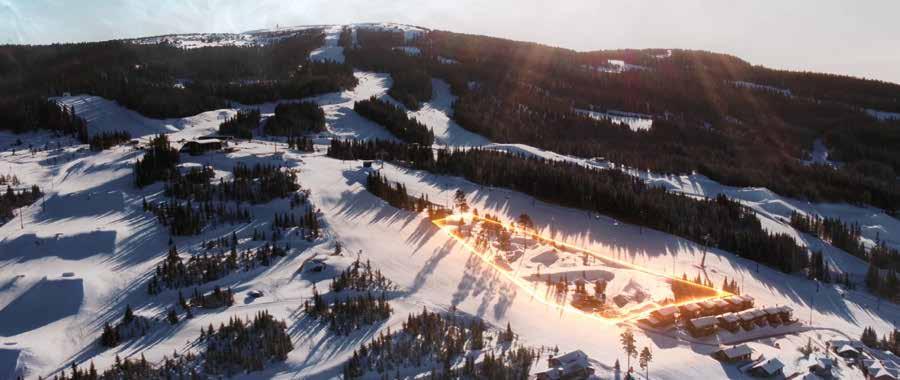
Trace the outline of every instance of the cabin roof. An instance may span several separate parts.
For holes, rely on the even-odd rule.
[[[713,316],[708,316],[706,317],[702,317],[689,320],[692,325],[697,328],[703,328],[713,326],[717,323],[717,318]]]
[[[655,313],[656,313],[662,316],[669,316],[674,315],[677,311],[677,307],[673,306],[668,306],[663,308],[662,308],[655,311]]]
[[[751,368],[761,370],[767,374],[770,375],[774,374],[783,368],[784,366],[782,362],[776,358],[771,358],[755,365]]]
[[[724,355],[730,359],[738,358],[739,357],[752,354],[752,349],[745,344],[735,346],[720,350]]]

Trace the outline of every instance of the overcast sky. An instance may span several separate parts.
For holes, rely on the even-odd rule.
[[[460,0],[276,0],[237,1],[227,0],[0,0],[0,43],[42,43],[99,40],[185,32],[237,32],[274,26],[385,21],[413,24],[431,28],[525,40],[582,50],[625,48],[679,48],[700,49],[734,54],[753,63],[775,68],[839,73],[900,83],[900,0],[616,0]]]

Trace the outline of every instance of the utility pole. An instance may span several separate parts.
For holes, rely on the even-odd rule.
[[[809,308],[809,325],[812,325],[812,307],[814,304],[815,296],[814,294]]]

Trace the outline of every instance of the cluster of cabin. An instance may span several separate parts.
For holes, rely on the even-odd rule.
[[[228,142],[232,138],[229,136],[214,136],[204,136],[188,141],[184,140],[178,141],[183,143],[183,144],[180,150],[183,153],[187,153],[193,155],[201,155],[209,152],[222,150],[228,146]]]
[[[556,357],[550,357],[548,361],[549,367],[546,371],[539,372],[535,376],[537,380],[585,379],[591,377],[595,372],[591,365],[586,354],[580,350],[576,350]]]
[[[778,307],[756,308],[714,316],[707,316],[688,320],[685,324],[686,330],[694,337],[698,338],[712,335],[719,329],[727,330],[732,333],[737,333],[742,329],[746,331],[751,331],[758,327],[787,325],[797,322],[792,315],[793,310],[787,306],[780,306]]]
[[[858,366],[867,380],[896,380],[900,379],[900,358],[889,351],[885,351],[869,348],[859,341],[833,340],[830,345],[834,353],[845,360],[852,366]]]
[[[679,321],[683,322],[685,329],[693,336],[698,338],[713,335],[719,328],[734,333],[742,329],[748,331],[764,326],[776,326],[797,322],[792,316],[792,309],[787,306],[760,308],[754,308],[754,298],[748,295],[735,295],[727,297],[708,300],[676,306],[669,306],[654,311],[646,318],[639,321],[651,327],[661,329],[672,327]]]
[[[747,344],[741,344],[731,347],[721,349],[711,354],[714,358],[724,363],[733,364],[739,364],[743,363],[740,368],[741,371],[753,377],[771,378],[783,376],[783,372],[784,364],[777,358],[766,358],[761,354],[756,360],[752,359],[753,351]]]

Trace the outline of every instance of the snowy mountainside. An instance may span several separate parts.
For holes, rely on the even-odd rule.
[[[394,208],[364,188],[370,168],[360,160],[337,160],[322,154],[331,138],[399,140],[383,127],[353,112],[353,103],[374,96],[406,109],[386,93],[393,83],[389,74],[355,71],[356,88],[304,99],[315,102],[325,111],[326,131],[315,136],[316,152],[297,152],[276,138],[233,141],[229,149],[197,156],[181,154],[180,170],[210,166],[218,179],[229,180],[235,164],[268,164],[299,171],[298,182],[323,225],[323,234],[311,242],[290,233],[279,244],[290,243],[287,255],[269,266],[236,272],[197,287],[205,293],[217,286],[233,289],[236,303],[226,308],[198,311],[194,317],[172,325],[164,320],[179,298],[174,288],[149,296],[146,285],[170,248],[168,230],[141,204],[166,200],[162,182],[140,189],[133,186],[133,165],[144,152],[126,144],[93,153],[83,144],[43,132],[20,135],[0,132],[0,171],[15,175],[25,184],[42,184],[44,198],[17,211],[16,218],[0,226],[0,377],[46,377],[66,371],[71,363],[93,363],[101,370],[113,365],[117,357],[161,361],[166,355],[196,351],[201,329],[265,310],[285,322],[294,347],[285,360],[236,378],[338,378],[359,345],[404,325],[409,314],[427,310],[480,318],[499,330],[510,324],[521,342],[531,347],[559,347],[562,351],[583,350],[600,378],[622,377],[612,364],[626,360],[616,342],[626,327],[635,330],[638,346],[653,348],[652,378],[742,378],[745,374],[708,356],[720,346],[746,340],[756,354],[783,358],[786,375],[807,370],[798,350],[810,339],[823,346],[830,339],[856,338],[867,325],[884,332],[895,326],[900,307],[877,299],[863,289],[847,290],[782,272],[682,238],[622,222],[606,216],[546,203],[515,190],[482,186],[457,177],[442,176],[389,163],[373,164],[386,178],[403,183],[410,196],[426,195],[432,203],[452,206],[457,189],[463,191],[469,206],[511,222],[526,211],[539,233],[665,274],[707,277],[717,285],[725,278],[739,281],[743,293],[752,295],[759,306],[789,305],[803,324],[791,330],[765,326],[752,334],[722,334],[710,340],[696,340],[681,332],[643,330],[632,321],[609,325],[540,304],[476,258],[458,241],[447,236],[422,214]],[[624,168],[628,173],[648,183],[700,198],[726,194],[752,208],[768,230],[789,233],[811,247],[824,249],[831,265],[859,279],[866,274],[866,263],[818,239],[798,233],[786,222],[792,211],[836,217],[859,224],[870,243],[877,236],[900,248],[900,222],[879,210],[843,204],[816,204],[783,197],[766,189],[724,186],[702,175],[671,176]],[[389,300],[395,312],[386,320],[345,335],[332,334],[326,325],[304,315],[303,306],[318,291],[330,297],[329,281],[359,258],[370,262],[398,287]],[[144,144],[157,134],[166,134],[175,146],[217,132],[220,123],[242,110],[259,109],[264,119],[272,116],[277,105],[298,99],[215,110],[184,118],[159,120],[145,117],[108,100],[87,94],[55,98],[88,121],[90,135],[123,130]],[[585,160],[519,144],[499,144],[462,128],[451,118],[454,98],[446,81],[432,79],[432,99],[408,114],[435,132],[435,146],[489,149],[571,162],[599,170],[622,167],[603,159]],[[645,293],[661,297],[668,289],[664,282],[646,286],[643,275],[628,276],[618,268],[589,266],[551,250],[524,249],[519,270],[537,271],[552,278],[612,279],[608,292],[643,298]],[[235,236],[241,250],[258,248],[264,242],[252,239],[258,231],[271,232],[274,216],[291,209],[287,198],[248,206],[253,219],[246,223],[209,225],[198,236],[175,236],[171,241],[184,258],[206,255],[208,241]],[[105,323],[118,321],[127,305],[140,317],[157,322],[147,334],[110,349],[97,344]],[[188,48],[216,44],[262,44],[271,30],[236,34],[171,36],[177,45]],[[336,43],[343,26],[324,26],[325,45],[311,53],[311,59],[344,62],[343,50]],[[408,40],[424,29],[394,24],[354,24],[350,28],[386,28],[403,31]],[[843,367],[841,378],[863,378],[858,370]],[[533,373],[548,368],[543,357],[534,364]],[[403,376],[425,376],[407,367]],[[321,272],[308,270],[312,262],[322,266]],[[696,265],[708,253],[704,270]]]
[[[360,29],[367,29],[383,31],[398,31],[404,33],[404,38],[408,41],[427,31],[427,29],[415,26],[395,23],[359,23],[347,25],[314,25],[292,26],[279,26],[275,28],[253,30],[237,33],[198,33],[165,35],[132,39],[133,43],[148,44],[166,43],[178,47],[188,49],[221,46],[242,46],[265,45],[293,35],[301,31],[321,29],[326,33],[326,42],[331,41],[332,36],[339,35],[342,28],[346,26],[353,30]],[[334,59],[328,54],[316,53],[311,57],[315,59]],[[336,46],[336,44],[326,44],[325,49]],[[336,43],[336,36],[333,41]]]

